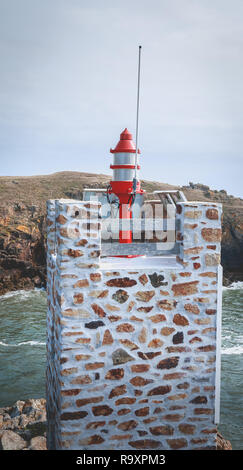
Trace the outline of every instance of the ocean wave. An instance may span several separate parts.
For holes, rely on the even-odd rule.
[[[31,341],[26,341],[22,342],[15,344],[17,343],[6,343],[2,341],[0,341],[0,346],[9,347],[18,347],[23,345],[40,346],[46,345],[46,343],[44,342],[42,342],[30,340]]]
[[[236,290],[243,289],[243,281],[236,281],[234,282],[230,285],[226,287],[227,286],[223,286],[223,289],[224,291],[229,290]]]
[[[0,296],[0,301],[6,299],[14,297],[19,296],[23,299],[26,298],[26,299],[34,294],[43,292],[44,291],[45,293],[45,289],[43,288],[33,288],[35,289],[27,290],[21,290],[11,291],[4,294]]]
[[[238,355],[243,354],[243,345],[236,345],[238,346],[234,346],[226,348],[221,349],[221,354],[226,355]]]

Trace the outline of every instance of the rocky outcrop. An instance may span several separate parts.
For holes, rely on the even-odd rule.
[[[45,219],[40,208],[36,209],[37,214],[33,217],[33,208],[23,204],[15,204],[0,209],[0,295],[12,290],[21,289],[31,289],[35,287],[44,287],[46,282],[45,253]]]
[[[46,399],[29,399],[25,401],[20,400],[11,406],[0,408],[0,450],[46,450]]]
[[[29,399],[25,401],[20,400],[11,406],[0,408],[0,450],[47,450],[46,437],[46,401],[43,397],[42,399]],[[222,435],[218,432],[217,437],[217,450],[233,450],[230,441],[224,439]]]
[[[188,200],[209,200],[222,203],[223,209],[222,232],[221,256],[224,273],[224,285],[228,285],[234,281],[243,281],[243,199],[233,197],[232,195],[228,195],[225,190],[215,191],[204,185],[189,183],[189,186],[182,187]]]
[[[0,177],[0,295],[12,290],[21,289],[31,289],[35,287],[46,287],[46,247],[45,240],[46,228],[45,224],[46,200],[60,197],[78,199],[82,198],[83,187],[106,187],[110,180],[110,176],[75,172],[61,172],[50,175],[26,177]],[[224,215],[223,219],[222,262],[224,270],[224,284],[237,280],[243,280],[243,200],[227,194],[224,190],[214,191],[205,185],[192,183],[181,188],[189,200],[222,202]],[[142,181],[142,186],[146,190],[148,199],[155,198],[150,193],[157,189],[178,189],[178,187],[162,183]]]
[[[217,450],[232,450],[232,446],[229,440],[224,439],[222,435],[218,432],[217,435]]]

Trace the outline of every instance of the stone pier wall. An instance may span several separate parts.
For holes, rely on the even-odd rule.
[[[221,228],[221,204],[183,202],[177,204],[177,239],[180,245],[180,253],[170,264],[164,265],[162,256],[153,266],[153,259],[141,266],[139,258],[128,259],[126,267],[117,258],[111,259],[109,269],[100,256],[101,244],[100,236],[101,222],[98,205],[83,201],[58,200],[48,202],[48,303],[47,326],[47,386],[48,448],[53,449],[214,449],[216,445],[215,412],[216,408],[215,389],[218,375],[216,358],[217,346],[217,319],[220,314],[220,301],[221,283],[219,275]]]

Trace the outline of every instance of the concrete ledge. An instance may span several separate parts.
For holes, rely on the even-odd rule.
[[[155,269],[159,270],[170,269],[181,269],[181,265],[176,260],[176,255],[171,255],[169,256],[150,257],[144,256],[140,256],[133,258],[111,257],[101,258],[100,263],[100,269],[103,270],[116,268],[119,269],[127,269],[125,270],[132,269],[130,270],[139,269]]]

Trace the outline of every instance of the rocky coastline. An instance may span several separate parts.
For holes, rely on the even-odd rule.
[[[47,450],[46,441],[46,400],[42,398],[40,399],[29,399],[25,401],[19,400],[11,406],[8,406],[0,408],[0,450]]]
[[[4,407],[0,408],[0,450],[47,450],[46,433],[46,427],[47,423],[46,418],[46,400],[43,398],[39,399],[29,399],[25,401],[19,400],[11,406]],[[217,437],[217,450],[233,450],[230,441],[224,439],[222,435],[218,432]]]

